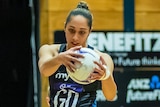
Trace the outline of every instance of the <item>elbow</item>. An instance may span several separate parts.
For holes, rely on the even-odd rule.
[[[41,65],[40,60],[38,64],[40,74],[45,77],[46,77],[50,76],[47,74],[47,69],[44,64],[42,64]]]
[[[41,68],[40,70],[40,74],[45,77],[47,77],[47,76]]]
[[[41,66],[40,68],[39,66],[40,73],[42,76],[46,77],[50,76],[46,73],[46,69],[45,68]]]
[[[47,77],[49,76],[45,73],[41,71],[40,70],[41,75],[45,77]]]
[[[106,97],[107,102],[108,101],[112,101],[110,102],[115,101],[117,100],[117,94],[114,94],[116,95]]]
[[[113,91],[108,92],[104,91],[106,92],[102,91],[104,92],[104,95],[107,101],[116,101],[118,97],[117,94],[117,87],[116,87],[111,90]]]

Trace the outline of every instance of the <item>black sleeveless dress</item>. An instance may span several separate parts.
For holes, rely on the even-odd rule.
[[[90,84],[85,85],[79,84],[75,82],[71,79],[67,73],[66,68],[64,65],[61,65],[55,73],[49,77],[50,93],[50,107],[95,107],[97,106],[96,101],[96,90],[97,90],[100,83],[99,81],[96,81]],[[61,44],[60,48],[59,53],[62,52],[66,51],[66,44]],[[90,46],[87,47],[92,49],[94,49]]]

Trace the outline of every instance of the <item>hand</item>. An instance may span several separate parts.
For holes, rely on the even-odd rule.
[[[48,97],[47,95],[46,100],[48,107],[50,107],[50,102],[49,104],[50,100],[49,95]]]
[[[81,65],[81,62],[77,59],[80,58],[84,58],[84,56],[80,54],[74,52],[77,50],[81,49],[81,46],[77,46],[72,48],[71,48],[68,50],[64,52],[62,52],[59,54],[61,58],[62,64],[66,66],[67,67],[69,71],[74,72],[74,70],[76,69],[76,65],[75,67],[74,63],[80,63]]]
[[[102,57],[101,55],[100,58],[101,64],[100,62],[96,62],[96,60],[94,63],[99,66],[95,68],[93,73],[91,73],[89,80],[100,80],[102,76],[103,77],[105,75],[106,71],[106,67],[103,65],[106,65],[104,59]]]

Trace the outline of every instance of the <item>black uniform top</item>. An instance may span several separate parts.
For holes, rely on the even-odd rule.
[[[99,85],[99,81],[96,81],[90,84],[84,85],[83,84],[79,84],[73,81],[69,76],[64,65],[61,65],[55,73],[49,77],[50,93],[50,103],[51,107],[96,107],[96,91]],[[60,48],[59,53],[62,52],[66,51],[66,44],[61,44]],[[88,46],[88,48],[94,49],[92,47]]]

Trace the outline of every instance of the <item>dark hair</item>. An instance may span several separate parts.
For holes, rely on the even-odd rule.
[[[86,2],[82,1],[80,1],[77,6],[76,9],[72,10],[67,17],[65,25],[66,28],[67,23],[71,20],[71,16],[81,15],[88,19],[88,25],[91,30],[92,24],[92,15],[90,11]]]

